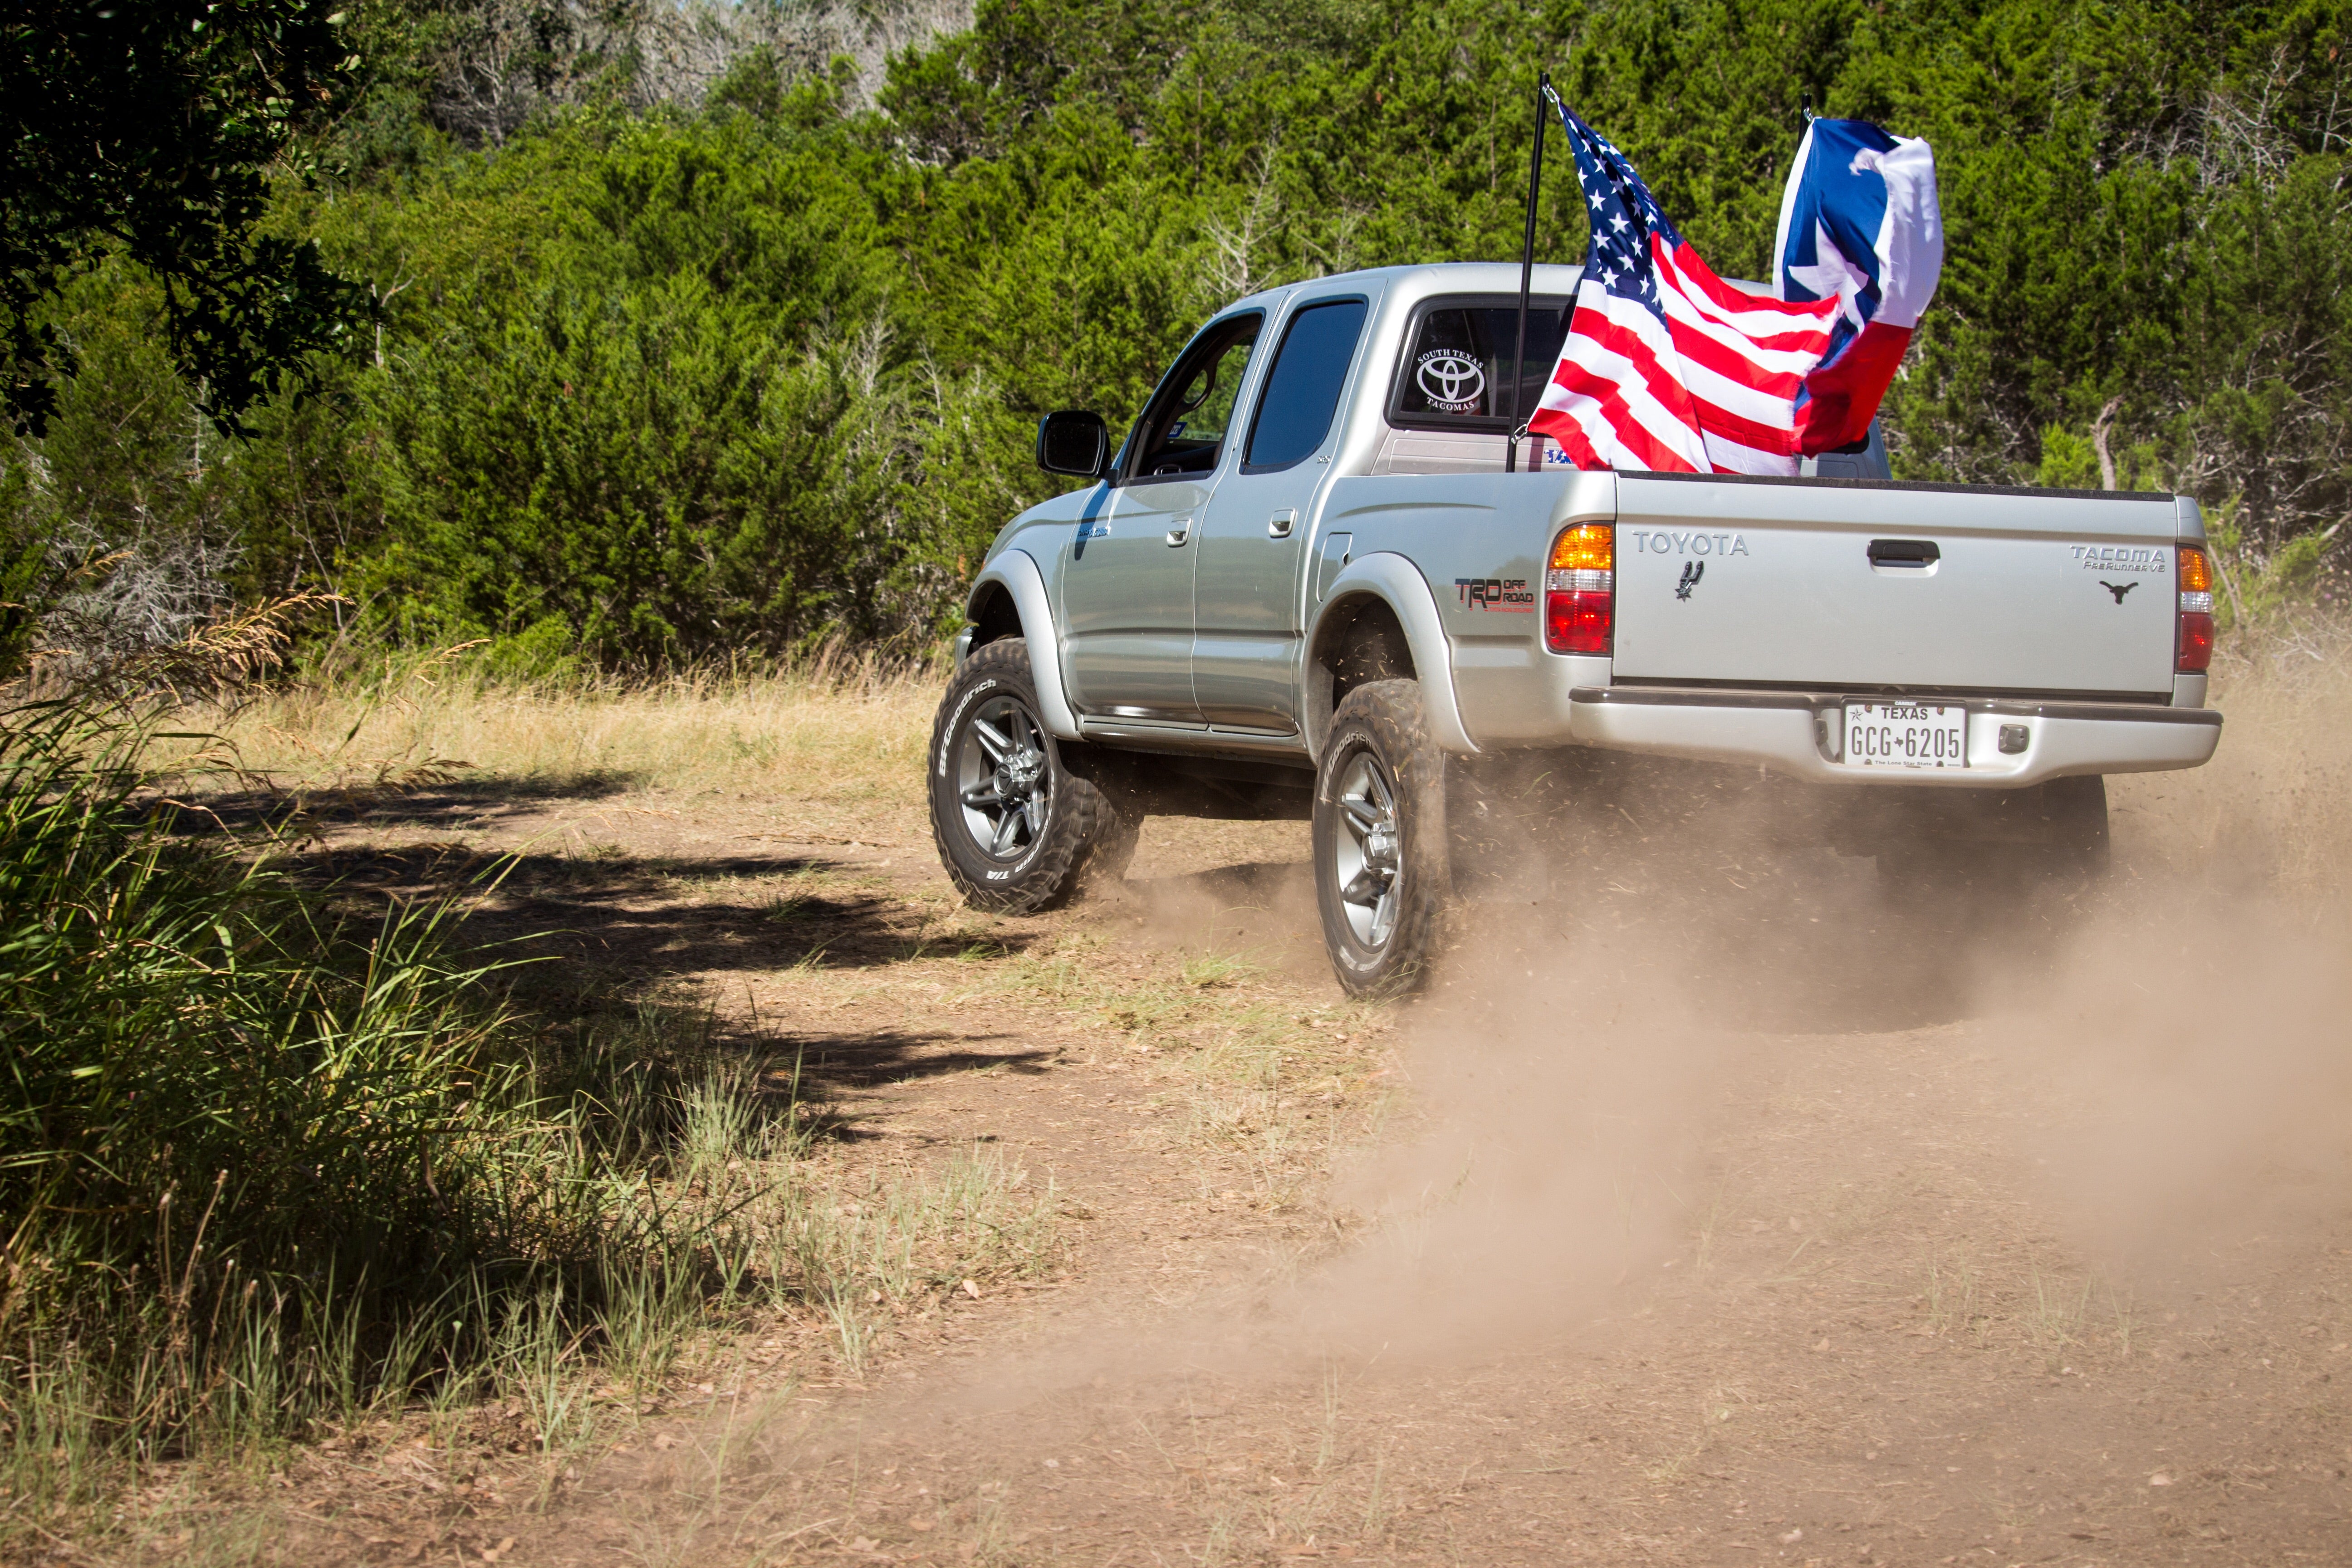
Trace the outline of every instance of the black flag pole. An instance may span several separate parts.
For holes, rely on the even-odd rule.
[[[1509,404],[1510,432],[1507,438],[1507,472],[1516,472],[1519,440],[1525,429],[1520,419],[1534,246],[1537,227],[1542,157],[1546,130],[1547,104],[1552,94],[1548,70],[1539,71],[1538,90],[1535,101],[1536,116],[1523,242],[1521,281],[1517,322],[1517,347],[1512,365]]]

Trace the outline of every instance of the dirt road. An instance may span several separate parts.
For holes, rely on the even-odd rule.
[[[278,1539],[298,1556],[568,1563],[711,1562],[1945,1563],[2352,1562],[2352,1226],[2346,1221],[2347,1071],[2340,940],[2315,917],[2142,874],[2177,818],[2160,790],[2118,792],[2118,879],[2087,908],[1897,921],[1878,901],[1868,864],[1815,856],[1680,867],[1676,889],[1603,887],[1569,921],[1520,905],[1468,910],[1441,980],[1420,1000],[1372,1014],[1342,1006],[1315,945],[1303,828],[1153,824],[1128,883],[1037,921],[979,921],[954,911],[911,807],[830,819],[806,804],[678,795],[503,794],[495,784],[431,791],[326,832],[321,868],[394,883],[450,855],[529,846],[497,918],[550,930],[571,961],[664,985],[797,1044],[845,1169],[885,1169],[982,1145],[1052,1189],[1065,1248],[1047,1276],[883,1326],[855,1368],[820,1323],[741,1338],[622,1440],[548,1474],[523,1462],[375,1455]],[[1271,1078],[1217,1069],[1219,1044],[1273,1016],[1314,1048],[1275,1053]]]

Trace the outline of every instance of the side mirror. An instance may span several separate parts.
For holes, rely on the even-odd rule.
[[[1093,479],[1103,477],[1110,458],[1108,432],[1103,418],[1090,411],[1063,410],[1046,414],[1039,422],[1035,446],[1036,464],[1048,472]]]

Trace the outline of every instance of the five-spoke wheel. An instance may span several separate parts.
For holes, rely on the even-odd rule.
[[[963,824],[976,844],[994,860],[1018,860],[1039,840],[1050,818],[1053,779],[1042,728],[1031,710],[1015,695],[999,695],[986,700],[972,713],[963,733],[956,774]]]
[[[1394,790],[1375,755],[1361,750],[1351,757],[1345,775],[1339,784],[1336,801],[1343,831],[1332,837],[1332,878],[1338,884],[1342,910],[1358,942],[1370,951],[1383,948],[1394,929],[1397,906],[1400,840]]]

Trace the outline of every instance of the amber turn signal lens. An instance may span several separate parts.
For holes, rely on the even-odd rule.
[[[2192,545],[2182,545],[2178,548],[2179,566],[2179,588],[2183,593],[2210,593],[2212,589],[2212,574],[2210,558],[2202,548]]]
[[[1587,523],[1566,530],[1558,538],[1549,565],[1554,570],[1613,571],[1613,525],[1609,523]]]

